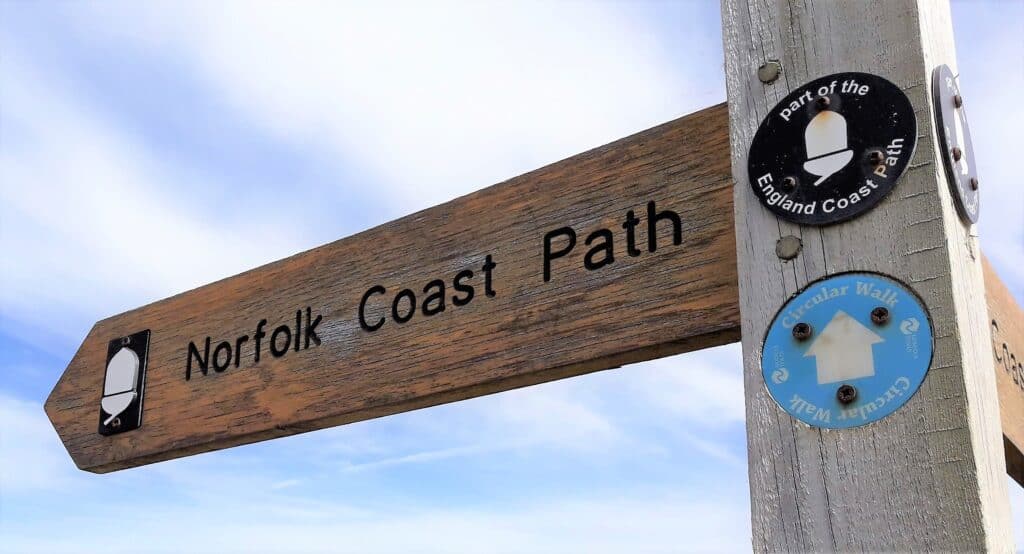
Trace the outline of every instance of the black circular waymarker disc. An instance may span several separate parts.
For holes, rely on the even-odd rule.
[[[970,133],[957,81],[948,65],[942,65],[933,70],[933,99],[935,107],[938,132],[944,165],[957,210],[962,220],[969,223],[977,223],[979,215],[979,187],[978,175]]]
[[[796,89],[771,110],[760,126],[752,142],[748,160],[749,180],[754,193],[765,207],[783,219],[806,225],[827,225],[847,220],[870,210],[891,191],[911,160],[916,146],[917,124],[912,105],[904,93],[894,84],[876,75],[852,72],[835,74],[819,78]]]

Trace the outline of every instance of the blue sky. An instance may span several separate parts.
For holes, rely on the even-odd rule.
[[[41,404],[94,321],[382,223],[724,100],[718,3],[621,3],[413,4],[95,3],[0,2],[0,245],[5,253],[0,282],[0,549],[9,552],[155,551],[240,552],[609,552],[748,551],[749,517],[740,355],[735,345],[348,426],[100,476],[77,471],[42,413]],[[1018,166],[1024,78],[1024,10],[1020,3],[954,5],[959,64],[982,176],[982,246],[1019,300],[1024,301],[1024,198]],[[1024,492],[1012,483],[1018,544],[1024,545]]]

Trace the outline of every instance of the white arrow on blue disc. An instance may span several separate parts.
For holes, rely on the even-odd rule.
[[[872,273],[847,273],[812,283],[789,301],[779,310],[768,331],[762,352],[762,370],[768,391],[779,406],[792,416],[812,426],[837,429],[854,427],[876,421],[895,412],[912,397],[925,377],[932,358],[933,342],[930,321],[923,303],[910,289],[892,278]],[[810,336],[794,336],[793,328],[801,323],[811,326]],[[886,317],[873,320],[871,314],[877,308],[884,308]]]
[[[812,356],[816,358],[818,385],[849,381],[865,377],[875,376],[873,345],[886,340],[842,310],[837,310],[832,319],[814,340],[803,356]]]

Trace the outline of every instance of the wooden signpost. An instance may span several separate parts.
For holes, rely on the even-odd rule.
[[[740,326],[731,191],[724,141],[728,123],[725,106],[716,106],[399,221],[97,323],[51,395],[45,407],[74,461],[83,469],[100,473],[452,401],[736,341]],[[1024,351],[1024,315],[993,270],[986,265],[985,278],[992,324],[1009,473],[1024,483],[1024,378],[1020,353]],[[143,427],[112,439],[96,434],[96,416],[108,340],[144,329],[152,330]],[[611,229],[613,262],[591,270],[585,267],[590,232]],[[680,216],[682,244],[674,245],[674,222],[659,220],[657,249],[650,253],[647,209],[648,195],[658,212],[674,207]],[[422,291],[436,276],[445,289],[444,310],[428,316],[443,304]],[[490,224],[470,206],[508,209],[501,220]],[[402,297],[398,315],[410,319],[399,324],[391,310],[395,298],[407,287],[417,299]],[[709,147],[681,153],[698,129]],[[631,210],[635,217],[632,245],[622,220]],[[359,323],[362,297],[374,287],[362,311],[368,330]],[[571,242],[565,224],[574,229],[576,245],[563,254]],[[625,161],[641,170],[613,171]],[[449,225],[470,244],[447,235]],[[545,265],[545,244],[550,244],[549,262]],[[488,254],[494,267],[484,271]],[[603,340],[612,331],[619,340]]]
[[[45,409],[78,468],[101,473],[459,400],[735,341],[743,337],[755,550],[1002,549],[1010,544],[1004,471],[1024,485],[1024,313],[982,257],[968,226],[958,220],[936,156],[926,70],[938,63],[954,64],[947,8],[898,0],[877,5],[723,1],[729,106],[715,106],[385,225],[97,323],[47,400]],[[935,350],[922,385],[897,411],[868,425],[836,430],[807,425],[783,411],[767,390],[761,359],[766,332],[779,308],[809,282],[848,271],[879,272],[908,285],[927,311]],[[907,173],[889,194],[830,223],[823,213],[809,226],[780,220],[752,194],[746,162],[754,131],[780,98],[835,69],[880,73],[905,92],[915,115],[920,144],[903,152]],[[842,168],[810,160],[820,182]],[[866,94],[862,84],[842,83],[838,94]],[[904,319],[901,329],[909,336],[919,325]],[[841,111],[819,99],[816,110]],[[785,108],[787,122],[804,105]],[[776,201],[766,186],[760,201]]]
[[[735,341],[739,338],[726,109],[719,105],[391,223],[242,274],[99,322],[91,331],[46,403],[46,411],[76,464],[84,470],[104,472],[410,410]],[[96,433],[109,341],[149,329],[150,335],[141,428],[109,436]]]

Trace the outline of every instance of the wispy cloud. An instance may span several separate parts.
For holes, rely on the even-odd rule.
[[[625,384],[647,401],[653,403],[660,409],[707,428],[715,430],[740,425],[745,421],[741,350],[737,343],[697,354],[658,359],[644,364],[642,368]]]
[[[411,426],[406,435],[415,438],[411,441],[395,440],[389,449],[374,448],[369,452],[350,452],[351,458],[340,467],[347,472],[368,471],[408,464],[422,464],[454,459],[536,451],[557,450],[562,455],[600,453],[605,456],[632,442],[625,431],[606,414],[593,396],[585,392],[586,387],[565,382],[507,392],[486,398],[467,401],[458,406],[438,408],[403,420]],[[455,442],[455,446],[408,451],[428,445]],[[457,441],[470,441],[464,445]]]
[[[167,166],[68,94],[61,82],[35,70],[16,52],[5,52],[0,100],[4,110],[5,145],[0,151],[0,227],[0,243],[7,261],[0,275],[0,296],[5,318],[19,322],[4,330],[44,349],[77,344],[93,320],[224,277],[294,252],[300,243],[290,227],[267,229],[258,221],[242,225],[222,226],[192,205],[197,200],[175,193],[181,172]]]
[[[1011,478],[1008,478],[1008,487],[1010,494],[1011,510],[1011,514],[1014,518],[1014,537],[1018,548],[1018,552],[1024,552],[1024,517],[1020,517],[1024,514],[1024,486],[1022,486]]]
[[[40,404],[22,400],[0,391],[0,492],[0,520],[3,512],[14,508],[4,500],[24,493],[29,494],[41,491],[57,491],[81,488],[80,472],[71,464],[64,448],[45,417]]]
[[[749,549],[746,509],[742,503],[712,502],[699,496],[648,490],[644,495],[625,495],[612,501],[584,498],[509,506],[483,506],[473,509],[403,507],[355,516],[309,519],[302,514],[262,513],[226,498],[206,506],[200,514],[190,507],[153,507],[147,514],[120,514],[116,530],[107,514],[88,516],[76,521],[74,538],[38,525],[28,526],[23,534],[5,537],[5,546],[16,552],[80,552],[82,544],[103,545],[105,552],[133,552],[143,543],[147,552],[322,552],[385,553],[391,552],[500,553],[591,552],[597,553],[718,552],[741,552]],[[249,517],[244,522],[233,516],[240,512]]]
[[[302,481],[299,479],[286,479],[288,480],[279,481],[272,484],[270,488],[273,490],[279,490],[293,487],[299,485]]]
[[[255,3],[105,3],[47,5],[62,28],[42,30],[54,52],[102,44],[104,53],[134,52],[145,66],[166,64],[171,80],[194,79],[201,94],[229,106],[243,129],[310,156],[300,162],[341,159],[352,174],[325,171],[315,213],[288,205],[227,218],[222,208],[233,190],[201,167],[211,161],[171,155],[141,137],[115,102],[101,103],[46,55],[7,39],[0,65],[0,244],[7,260],[0,271],[3,332],[67,358],[93,320],[313,246],[310,236],[333,238],[324,206],[338,206],[378,223],[479,188],[724,99],[716,4],[659,5],[659,9],[686,11],[671,23],[637,16],[635,4],[490,3],[367,5]],[[749,526],[743,452],[743,400],[738,348],[728,347],[297,437],[101,476],[76,471],[41,413],[41,399],[27,403],[5,380],[0,399],[0,541],[5,551],[147,551],[566,552],[748,551]],[[991,51],[1021,52],[1019,40],[990,19],[970,41],[960,41],[965,91],[989,100],[968,101],[988,199],[983,218],[983,246],[1024,295],[1022,202],[1012,164],[1020,106],[1011,97],[1024,73],[1011,71]],[[254,157],[218,168],[221,175],[267,171],[267,160]],[[296,184],[286,178],[251,193],[273,196]],[[1024,514],[1024,493],[1012,484],[1015,514]],[[27,365],[23,372],[46,380],[54,371]],[[1017,517],[1018,544],[1024,544],[1024,517]],[[202,128],[217,129],[226,122],[213,116]],[[126,236],[145,239],[140,250]]]
[[[391,457],[384,458],[362,463],[352,463],[343,466],[343,470],[349,472],[355,472],[386,468],[408,464],[433,462],[497,451],[505,447],[513,447],[517,445],[506,444],[493,446],[477,445],[438,449]]]
[[[1024,106],[1018,100],[1017,91],[1024,89],[1024,42],[1020,39],[1024,29],[1024,4],[1011,2],[964,2],[952,4],[953,9],[958,53],[960,86],[964,97],[981,184],[981,213],[979,224],[981,247],[1020,302],[1024,301],[1024,180],[1017,163],[1020,156],[1020,127],[1024,117]]]
[[[322,460],[326,471],[339,467],[346,471],[367,471],[412,464],[430,464],[453,459],[477,458],[490,460],[502,455],[538,457],[551,456],[594,464],[615,464],[624,459],[646,456],[662,457],[667,455],[661,441],[679,444],[686,451],[743,467],[743,453],[731,444],[743,431],[743,397],[739,361],[728,362],[736,347],[724,347],[700,354],[667,358],[656,363],[638,364],[615,370],[469,400],[373,422],[327,431],[324,439],[302,455]]]
[[[725,97],[721,79],[707,80],[703,75],[721,65],[713,59],[696,58],[685,67],[674,66],[642,22],[610,4],[456,3],[447,5],[401,2],[386,6],[312,2],[299,5],[270,2],[237,4],[193,4],[185,11],[176,4],[150,4],[127,10],[125,5],[101,4],[80,20],[95,32],[181,54],[222,95],[266,130],[292,142],[358,161],[394,211],[402,213],[443,201],[716,102]],[[717,39],[717,28],[708,35],[697,33],[684,40],[707,43]]]

